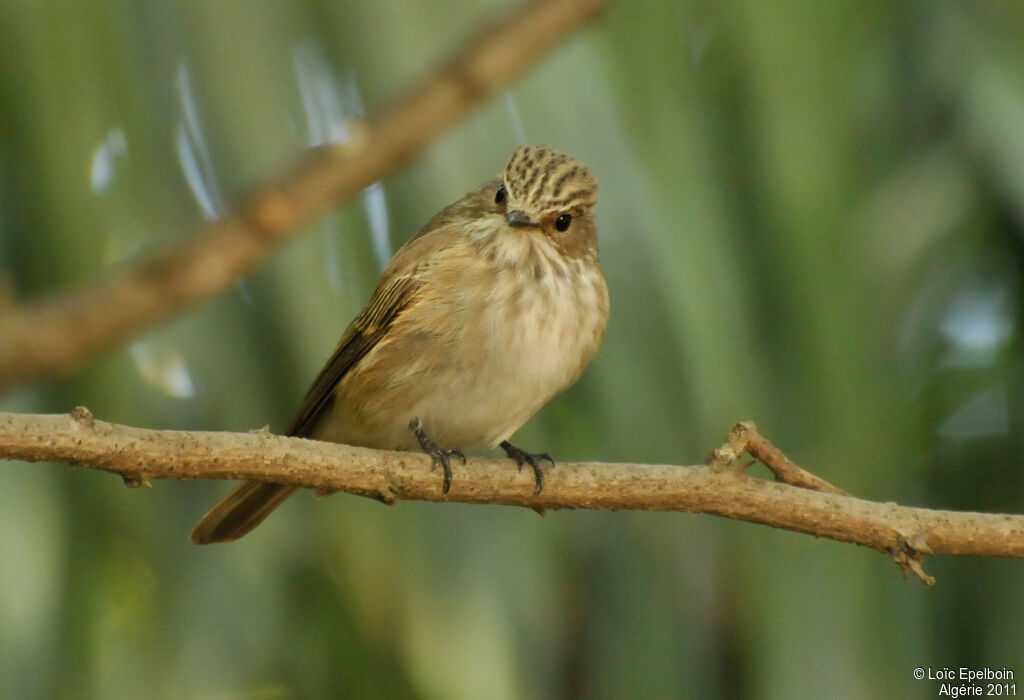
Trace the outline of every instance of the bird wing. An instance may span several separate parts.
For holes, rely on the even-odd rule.
[[[442,211],[450,213],[432,229],[425,229],[411,239],[397,252],[382,275],[381,280],[367,304],[349,325],[332,355],[308,391],[300,410],[285,435],[309,438],[323,414],[333,402],[337,385],[348,371],[352,368],[385,337],[397,317],[419,296],[425,294],[432,266],[450,247],[457,246],[464,240],[460,218],[452,215],[453,205]]]
[[[349,325],[332,355],[307,393],[300,411],[285,434],[290,436],[309,437],[323,414],[333,402],[337,385],[344,375],[384,337],[395,319],[407,306],[423,285],[414,268],[407,274],[392,278],[378,287],[368,303]]]

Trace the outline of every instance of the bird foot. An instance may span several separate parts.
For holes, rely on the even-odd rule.
[[[543,453],[535,454],[527,452],[519,448],[507,441],[500,442],[500,447],[505,451],[507,456],[515,461],[520,472],[524,463],[528,463],[534,471],[536,484],[535,495],[542,491],[544,483],[544,473],[539,463],[546,460],[552,465],[554,465],[554,459],[547,453]]]
[[[424,452],[432,457],[432,469],[438,465],[442,466],[444,475],[443,488],[444,495],[449,492],[452,480],[452,473],[449,459],[453,456],[460,458],[465,465],[467,457],[458,449],[448,450],[440,447],[426,435],[419,420],[415,418],[409,425]]]

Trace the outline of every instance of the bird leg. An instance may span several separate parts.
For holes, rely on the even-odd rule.
[[[466,458],[460,450],[455,449],[449,450],[441,448],[426,435],[418,418],[411,421],[409,426],[424,452],[432,457],[432,468],[441,465],[444,473],[443,491],[444,495],[449,492],[452,480],[452,473],[450,463],[450,456],[456,456],[466,463]]]
[[[542,491],[544,483],[544,474],[539,462],[546,460],[552,465],[555,463],[552,457],[547,453],[543,453],[535,454],[527,452],[517,447],[506,440],[500,443],[500,447],[505,451],[507,456],[515,461],[520,472],[524,463],[528,463],[534,471],[536,484],[535,495]]]

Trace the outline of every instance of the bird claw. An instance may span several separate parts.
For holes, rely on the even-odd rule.
[[[521,471],[524,463],[528,463],[534,471],[536,484],[535,495],[539,494],[542,491],[544,483],[544,473],[539,463],[546,460],[553,466],[555,463],[552,457],[547,453],[543,453],[535,454],[527,452],[519,448],[507,441],[502,441],[499,446],[506,452],[507,457],[508,457],[516,462],[518,470]]]
[[[459,449],[448,450],[440,447],[429,438],[423,430],[417,418],[410,423],[410,427],[424,452],[432,458],[431,470],[440,465],[443,469],[443,493],[448,494],[452,480],[452,473],[449,459],[454,456],[462,460],[465,465],[466,457]]]

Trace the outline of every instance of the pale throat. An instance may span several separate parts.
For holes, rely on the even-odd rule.
[[[538,229],[509,227],[501,214],[492,214],[465,224],[465,230],[478,250],[501,268],[508,269],[520,269],[529,268],[532,275],[539,278],[553,274],[568,275],[570,270],[570,262],[565,255],[551,239]]]

